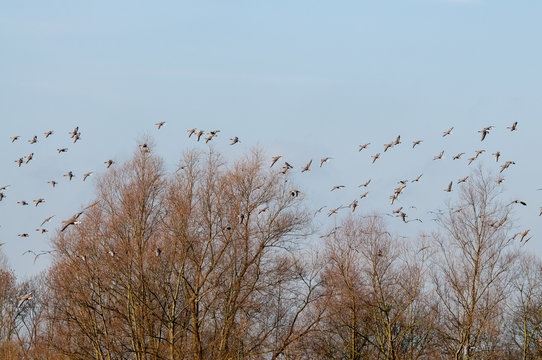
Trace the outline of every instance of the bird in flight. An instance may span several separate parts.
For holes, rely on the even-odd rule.
[[[12,136],[14,137],[10,137],[12,143],[20,138],[20,136]]]
[[[50,181],[47,182],[47,183],[52,185],[53,189],[57,183],[58,184],[56,181],[52,180]]]
[[[365,149],[371,144],[369,143],[365,143],[367,144],[359,145],[358,153],[359,152],[360,152]]]
[[[29,161],[33,159],[33,154],[35,153],[32,153],[28,155],[25,158],[25,164],[28,164]]]
[[[34,144],[38,142],[37,137],[38,136],[35,136],[31,139],[27,141],[31,144]]]
[[[105,161],[104,164],[106,164],[106,168],[110,168],[111,165],[115,163],[114,162],[113,160],[107,160],[109,161]]]
[[[510,131],[514,131],[517,130],[517,126],[518,122],[517,121],[515,122],[510,126],[506,128],[510,130]]]
[[[65,152],[69,151],[68,150],[68,148],[58,148],[57,151],[59,154]]]
[[[44,225],[44,224],[48,222],[54,217],[56,216],[54,215],[51,216],[45,219],[44,220],[40,225],[40,227]]]
[[[415,148],[415,146],[421,144],[422,141],[423,143],[423,140],[415,140],[417,141],[413,141],[412,148]]]
[[[230,138],[231,142],[230,145],[233,145],[237,143],[240,143],[240,141],[238,137],[237,136],[233,138]]]
[[[359,187],[366,187],[370,184],[371,180],[370,178],[369,180],[368,180],[364,183],[358,186]]]
[[[28,204],[26,201],[22,200],[23,201],[18,201],[17,204],[19,204],[23,206],[29,205]]]
[[[310,171],[310,167],[312,163],[312,158],[302,169],[301,171],[302,173],[306,171]]]
[[[322,165],[331,159],[333,158],[330,157],[325,157],[321,159],[320,162],[320,167],[322,167]]]
[[[442,159],[443,157],[444,151],[442,151],[442,152],[435,156],[434,156],[433,160]]]
[[[78,219],[83,213],[83,211],[82,211],[73,215],[70,219],[66,220],[62,220],[61,222],[63,225],[62,229],[61,227],[61,232],[62,232],[68,227],[71,225],[74,225],[79,223]]]
[[[87,180],[85,179],[87,178],[93,174],[93,172],[86,172],[88,173],[84,173],[83,176],[83,181]]]
[[[492,154],[495,158],[496,162],[498,162],[499,158],[501,155],[502,154],[498,151]]]
[[[167,123],[164,121],[162,121],[154,124],[156,125],[158,130]]]
[[[452,192],[453,181],[451,181],[446,189],[443,190],[446,192]]]
[[[335,185],[337,186],[333,186],[333,188],[329,191],[332,191],[344,188],[346,186],[342,185]]]
[[[511,165],[515,164],[515,162],[511,161],[506,161],[501,167],[500,173],[501,173]]]
[[[458,154],[454,156],[453,155],[453,160],[456,160],[462,158],[460,157],[466,153],[462,152]]]
[[[20,167],[23,162],[23,158],[22,157],[18,159],[13,162],[17,163],[18,167]]]
[[[420,180],[423,175],[423,173],[421,174],[417,177],[410,182],[419,182]]]
[[[374,164],[376,160],[380,157],[380,153],[377,153],[371,157],[372,159],[372,164]]]
[[[37,207],[40,203],[44,203],[45,201],[46,200],[42,198],[38,198],[38,199],[32,201],[35,203],[35,207]]]
[[[453,127],[451,127],[451,128],[443,132],[443,137],[444,137],[451,134],[453,129],[455,128]]]
[[[44,132],[45,138],[47,138],[51,135],[54,134],[54,131],[50,131],[52,130]]]
[[[76,176],[74,175],[73,175],[72,171],[67,172],[69,173],[62,175],[68,177],[68,178],[70,182],[72,178]]]
[[[392,143],[384,144],[384,152],[385,152],[390,148],[394,146],[394,145],[393,141]]]
[[[198,129],[193,128],[186,131],[188,132],[188,137],[190,138],[197,130]]]
[[[270,167],[274,167],[273,166],[281,157],[279,154],[278,156],[274,156],[272,159],[270,166]]]
[[[457,183],[459,184],[461,183],[465,183],[469,177],[470,176],[466,176],[466,177],[459,179]]]
[[[33,299],[32,294],[32,292],[31,292],[19,297],[16,298],[19,300],[17,307],[21,307],[24,303],[25,302]]]

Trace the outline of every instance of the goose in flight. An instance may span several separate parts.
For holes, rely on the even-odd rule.
[[[72,171],[67,172],[69,173],[62,175],[68,177],[69,181],[71,181],[74,176],[75,178],[75,175],[73,175]]]
[[[29,234],[28,233],[23,233],[19,234],[16,236],[25,238],[29,237]]]
[[[27,141],[31,144],[34,144],[38,142],[37,137],[38,136],[35,136],[31,139]]]
[[[330,157],[325,157],[321,159],[320,162],[320,167],[322,167],[322,165],[331,159],[333,158]]]
[[[500,161],[499,160],[500,155],[501,157],[501,153],[498,151],[492,154],[495,158],[496,162]]]
[[[12,143],[17,140],[20,139],[20,136],[12,136],[14,137],[10,137],[11,141],[11,143]]]
[[[524,231],[523,232],[519,232],[514,235],[512,239],[516,239],[519,235],[520,239],[520,242],[523,242],[523,241],[528,235],[530,231],[530,229]],[[526,243],[530,238],[528,238],[525,242]]]
[[[527,206],[526,202],[519,200],[515,200],[513,201],[508,205],[516,204],[520,204],[524,206]]]
[[[40,203],[44,203],[45,201],[46,200],[42,198],[38,198],[38,199],[32,201],[35,203],[35,207],[37,207]]]
[[[10,185],[7,185],[0,187],[0,191],[5,190],[7,190],[8,187],[10,187]]]
[[[420,180],[423,175],[423,173],[421,174],[417,177],[410,182],[419,182]]]
[[[413,141],[412,146],[413,150],[417,145],[422,144],[420,143],[424,141],[422,140],[415,140],[417,141]]]
[[[328,216],[329,217],[334,214],[338,214],[338,210],[342,207],[337,207],[339,208],[332,209],[329,211]]]
[[[504,178],[500,177],[496,180],[497,184],[502,184],[500,183],[504,182]]]
[[[83,181],[87,180],[85,179],[87,178],[93,174],[93,172],[86,172],[88,173],[84,173],[83,176]]]
[[[190,138],[197,130],[198,129],[193,128],[186,131],[188,132],[188,137]]]
[[[481,141],[483,141],[489,133],[490,131],[493,127],[494,126],[491,126],[487,127],[477,132],[481,133]]]
[[[23,162],[23,158],[22,157],[14,161],[18,166],[19,168]]]
[[[68,148],[57,148],[57,151],[60,155],[60,153],[67,152],[68,150]]]
[[[21,307],[24,303],[24,302],[29,301],[33,299],[32,292],[31,292],[21,296],[17,297],[17,298],[19,301],[17,305],[17,307]]]
[[[352,210],[353,213],[355,210],[359,205],[357,200],[354,200],[349,206]]]
[[[444,137],[451,134],[453,129],[455,128],[453,127],[451,127],[451,128],[443,132],[443,137]]]
[[[277,155],[279,156],[274,156],[272,159],[270,166],[270,167],[274,167],[272,166],[283,156]]]
[[[304,173],[302,172],[310,171],[310,167],[312,163],[312,159],[302,168],[301,172]]]
[[[451,181],[446,189],[443,190],[446,192],[452,192],[453,181]]]
[[[469,177],[470,176],[466,176],[466,177],[459,179],[457,183],[459,184],[461,183],[465,183]]]
[[[7,197],[3,194],[5,193],[0,192],[0,201],[2,201],[4,197]]]
[[[399,134],[396,139],[393,142],[394,147],[396,145],[398,145],[402,143],[400,140],[401,136]]]
[[[79,132],[78,132],[71,138],[73,139],[73,143],[75,143],[82,138],[80,138],[81,133]]]
[[[25,158],[25,164],[28,164],[29,161],[33,159],[33,154],[35,153],[32,153],[28,155]]]
[[[366,198],[368,196],[368,192],[366,192],[360,195],[360,199]]]
[[[365,149],[371,144],[369,143],[365,143],[367,144],[359,145],[358,153],[359,152],[360,152]]]
[[[154,124],[156,125],[158,130],[167,123],[165,121],[161,121]]]
[[[453,155],[453,160],[456,160],[462,158],[460,157],[466,153],[462,152],[458,154],[454,156]]]
[[[245,215],[244,214],[240,214],[237,216],[239,224],[243,224],[245,219]]]
[[[377,153],[371,157],[372,159],[372,164],[374,164],[376,160],[380,157],[380,153]]]
[[[106,164],[106,168],[110,168],[111,165],[115,163],[114,162],[113,160],[107,160],[109,161],[105,161],[104,164]]]
[[[52,185],[53,189],[56,185],[57,184],[59,184],[55,181],[53,180],[49,181],[47,183]]]
[[[237,136],[233,138],[230,138],[231,142],[230,145],[233,145],[237,143],[240,143],[240,141],[238,137]]]
[[[258,210],[258,214],[260,214],[268,210],[268,207],[267,206]]]
[[[300,193],[300,191],[295,189],[294,189],[290,191],[290,195],[293,197],[298,197]]]
[[[517,121],[515,122],[510,126],[506,128],[510,130],[510,131],[514,131],[517,130],[517,126],[518,122]]]
[[[50,131],[52,130],[44,132],[45,138],[47,138],[51,135],[54,134],[54,131]]]
[[[385,152],[390,148],[394,146],[394,145],[393,141],[392,143],[384,144],[384,152]]]
[[[329,191],[332,191],[344,188],[346,186],[342,185],[335,185],[337,186],[333,186],[333,188]]]
[[[23,201],[18,201],[17,204],[19,204],[23,206],[29,205],[28,204],[26,201],[22,200]]]
[[[73,131],[68,133],[70,136],[70,138],[72,138],[76,136],[76,134],[78,134],[79,129],[78,125],[77,127],[75,127]]]
[[[501,167],[500,173],[501,173],[511,165],[515,164],[515,162],[511,161],[506,161]]]
[[[49,231],[43,228],[39,228],[34,230],[37,231],[41,233],[42,234],[47,232]]]
[[[475,156],[476,158],[481,154],[485,152],[485,150],[481,149],[482,150],[477,150],[475,151],[476,155]]]
[[[468,164],[469,166],[475,159],[476,161],[476,156],[474,157],[472,157],[467,160],[469,161]]]
[[[84,211],[82,211],[73,215],[70,219],[66,220],[62,220],[61,222],[63,225],[62,229],[61,227],[61,232],[62,232],[71,225],[75,225],[79,223],[78,218],[82,215]]]
[[[443,151],[438,154],[439,155],[434,156],[433,160],[435,160],[442,159],[443,157],[444,151]]]
[[[369,183],[370,185],[371,179],[368,180],[364,183],[358,186],[359,187],[368,187]]]
[[[40,225],[40,227],[44,225],[44,224],[48,222],[54,217],[56,216],[54,215],[51,216],[45,219],[44,220]]]
[[[200,131],[198,131],[195,135],[198,142],[199,142],[201,137],[204,133],[203,129],[202,131],[201,129]]]

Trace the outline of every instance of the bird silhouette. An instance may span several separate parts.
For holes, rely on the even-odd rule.
[[[495,158],[496,162],[500,161],[499,160],[500,155],[501,157],[501,153],[498,151],[492,154]]]
[[[67,228],[72,225],[75,225],[79,223],[78,218],[82,215],[84,211],[82,211],[73,215],[70,219],[66,220],[62,220],[61,222],[63,225],[62,229],[61,227],[61,232],[62,232]]]
[[[412,146],[412,148],[416,148],[414,147],[418,145],[420,144],[422,144],[420,143],[424,141],[422,140],[415,140],[417,141],[413,141]]]
[[[453,129],[455,128],[453,127],[451,127],[451,128],[445,131],[444,131],[442,136],[444,137],[451,134]]]
[[[302,168],[301,172],[304,173],[302,172],[310,171],[310,167],[312,163],[312,159]]]
[[[230,145],[233,145],[237,143],[240,143],[240,141],[238,137],[233,137],[235,138],[230,138],[231,142]]]
[[[59,184],[55,181],[53,180],[49,181],[47,183],[52,185],[53,189],[56,185],[57,184]]]
[[[277,155],[279,156],[274,156],[272,159],[270,166],[270,167],[274,167],[272,166],[283,156]]]
[[[442,159],[443,157],[444,151],[441,152],[437,155],[433,157],[433,161],[434,160]]]
[[[453,181],[451,181],[446,189],[443,190],[447,192],[452,192]]]
[[[325,157],[321,159],[320,162],[320,167],[322,167],[322,165],[331,159],[333,158],[330,157]]]
[[[45,138],[47,138],[51,135],[54,134],[54,131],[51,130],[49,131],[44,132]]]
[[[73,175],[72,171],[67,172],[69,173],[62,175],[68,177],[69,181],[71,181],[74,176],[75,178],[75,175]]]
[[[59,154],[65,152],[69,151],[68,150],[68,148],[58,148],[57,151]]]
[[[515,122],[510,126],[506,128],[510,130],[510,131],[514,131],[517,130],[517,126],[518,122],[517,121]]]
[[[371,157],[372,159],[372,164],[374,164],[376,160],[380,157],[380,153],[377,153]]]
[[[371,144],[369,143],[365,143],[367,144],[359,145],[358,153],[359,152],[360,152],[365,149]]]
[[[31,144],[34,144],[38,142],[37,137],[38,136],[35,136],[30,140],[27,141]]]
[[[161,121],[154,124],[156,125],[158,130],[167,123],[165,121]]]
[[[14,137],[10,137],[11,141],[12,144],[13,142],[20,139],[20,136],[12,136]]]

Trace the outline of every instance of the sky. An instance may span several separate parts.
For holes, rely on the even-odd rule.
[[[528,206],[516,210],[518,230],[530,229],[533,237],[524,248],[542,254],[541,236],[542,176],[538,156],[538,138],[542,130],[542,49],[540,45],[542,3],[531,1],[477,0],[309,1],[175,1],[149,2],[137,1],[47,1],[1,2],[0,9],[0,186],[10,184],[0,205],[0,242],[6,242],[2,248],[17,276],[30,276],[46,269],[50,261],[46,255],[35,261],[25,250],[47,250],[61,220],[68,218],[93,199],[95,175],[82,183],[82,172],[94,171],[96,176],[106,171],[104,161],[111,159],[119,163],[129,159],[143,136],[152,136],[168,169],[174,169],[183,151],[193,147],[208,149],[206,145],[187,138],[186,129],[222,130],[211,145],[231,160],[258,146],[269,156],[281,155],[294,166],[295,178],[310,208],[329,207],[314,219],[324,227],[339,219],[324,213],[331,208],[347,204],[357,197],[362,212],[390,213],[389,198],[398,180],[411,179],[423,173],[422,181],[409,185],[397,205],[413,206],[408,217],[423,219],[423,226],[432,226],[427,211],[442,208],[458,194],[442,192],[449,182],[468,175],[480,162],[487,170],[497,172],[502,161],[511,160],[517,163],[505,171],[504,199],[526,201]],[[390,217],[388,223],[395,232],[415,234],[420,224],[404,224]],[[44,235],[34,231],[45,217],[55,215]],[[47,200],[37,207],[16,205],[16,201],[40,198]],[[465,161],[478,148],[487,150],[470,168]],[[383,145],[400,135],[403,143],[383,154]],[[18,169],[14,160],[33,152],[34,160]],[[80,128],[82,139],[73,145],[67,132]],[[366,199],[359,199],[362,190],[356,186],[371,178]],[[482,143],[478,131],[492,124],[495,128]],[[298,170],[313,158],[312,171],[301,175]],[[71,170],[77,176],[70,183],[62,175]],[[334,158],[319,169],[319,159],[326,156]],[[230,147],[228,138],[238,136],[242,142]],[[467,152],[462,161],[452,161],[453,154]],[[501,151],[500,164],[496,164],[490,153]],[[380,151],[382,158],[371,164],[370,155]],[[425,141],[413,150],[410,143],[418,138]],[[358,153],[358,145],[371,142],[369,148]],[[453,126],[452,135],[442,138],[442,132]],[[153,124],[163,120],[167,123],[160,131]],[[47,129],[56,131],[49,139],[42,136]],[[329,192],[333,185],[345,185],[345,189]],[[55,189],[46,183],[49,179],[60,182]],[[517,132],[505,129],[517,120]],[[56,148],[69,147],[68,153],[58,154]],[[431,160],[444,149],[443,160]],[[17,135],[22,139],[12,144],[9,137]],[[35,135],[39,136],[36,145],[27,142]],[[16,237],[26,231],[30,238]]]

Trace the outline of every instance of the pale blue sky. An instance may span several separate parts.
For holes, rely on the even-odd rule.
[[[542,172],[538,165],[538,137],[542,130],[542,49],[540,44],[542,3],[533,1],[480,0],[474,1],[416,0],[412,1],[310,1],[223,1],[187,2],[96,1],[90,2],[58,1],[1,2],[0,7],[0,120],[0,185],[12,184],[0,206],[0,240],[17,274],[32,274],[48,266],[44,257],[33,266],[31,257],[20,254],[27,249],[48,249],[47,238],[33,231],[46,216],[58,215],[48,228],[52,234],[59,221],[70,216],[92,197],[92,184],[81,183],[82,171],[104,171],[103,160],[126,160],[134,150],[139,136],[153,133],[168,166],[173,167],[183,150],[195,143],[186,138],[186,128],[222,129],[215,146],[231,158],[258,144],[270,155],[281,154],[298,167],[324,156],[335,157],[326,167],[295,177],[310,204],[315,207],[347,204],[362,192],[355,186],[372,177],[369,197],[360,201],[368,210],[390,211],[387,200],[398,180],[424,173],[423,183],[410,185],[400,205],[416,205],[419,211],[410,217],[424,216],[425,210],[443,206],[449,195],[441,191],[452,180],[469,174],[468,165],[450,160],[454,153],[482,148],[490,153],[500,149],[504,160],[515,160],[517,165],[508,169],[505,198],[526,200],[529,206],[517,211],[519,229],[530,228],[534,236],[528,246],[541,253],[539,208],[542,204]],[[371,167],[369,157],[401,133],[404,144],[386,153]],[[47,202],[35,208],[22,208],[14,202],[42,196]],[[13,160],[34,151],[35,159],[26,167],[17,168]],[[73,146],[67,133],[79,125],[83,139]],[[480,144],[478,130],[491,124],[498,127]],[[69,184],[61,175],[71,169],[78,177]],[[242,143],[229,148],[227,138],[238,135]],[[446,158],[439,164],[430,159],[444,149]],[[426,141],[412,152],[410,142],[420,137]],[[511,134],[505,127],[518,120],[520,130]],[[163,119],[168,124],[158,133],[152,124]],[[497,168],[489,154],[481,157],[489,168]],[[372,142],[370,149],[357,153],[357,144]],[[61,183],[54,191],[45,182],[53,178]],[[454,125],[452,136],[443,139],[441,132]],[[71,147],[67,154],[58,155],[54,149],[65,146]],[[332,185],[348,185],[340,192],[328,192]],[[408,230],[390,218],[390,225],[402,232]],[[9,136],[22,135],[22,142],[10,144]],[[50,129],[57,132],[46,141],[41,134]],[[40,143],[31,145],[26,141],[36,134]],[[30,239],[17,238],[20,232],[30,232]]]

